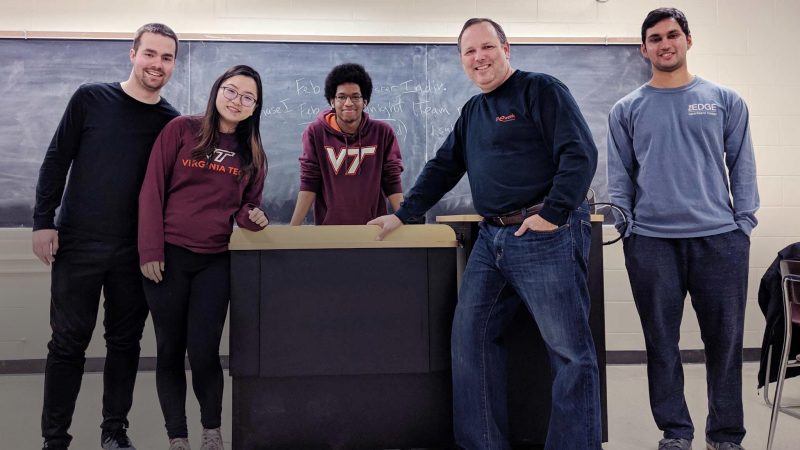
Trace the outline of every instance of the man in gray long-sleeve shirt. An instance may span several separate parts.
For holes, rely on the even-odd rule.
[[[750,234],[757,222],[754,214],[759,206],[754,155],[749,132],[747,107],[737,93],[688,73],[685,55],[693,42],[684,13],[672,8],[661,8],[650,12],[642,25],[642,53],[651,63],[653,75],[649,82],[620,100],[609,114],[608,154],[609,198],[625,212],[627,224],[618,216],[617,227],[624,237],[625,262],[646,341],[651,408],[658,427],[665,433],[658,449],[690,449],[694,431],[683,393],[683,375],[678,344],[685,297],[690,292],[705,348],[709,398],[709,413],[705,434],[708,449],[738,449],[745,434],[741,395],[742,340],[746,299]]]

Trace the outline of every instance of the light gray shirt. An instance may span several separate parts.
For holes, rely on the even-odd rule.
[[[732,90],[696,77],[688,84],[678,88],[655,88],[645,84],[617,102],[609,113],[608,154],[609,199],[624,211],[629,221],[627,229],[622,230],[622,220],[617,216],[617,228],[626,236],[632,233],[653,237],[680,238],[709,236],[739,229],[749,235],[757,221],[754,215],[759,206],[754,153],[750,136],[748,110],[743,100]]]

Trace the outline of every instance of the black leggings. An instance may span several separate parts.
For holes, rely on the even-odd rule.
[[[204,428],[218,428],[221,424],[222,398],[224,379],[219,357],[219,346],[226,317],[229,299],[229,252],[213,254],[199,254],[177,246],[166,244],[164,280],[157,284],[144,278],[144,289],[153,320],[157,344],[157,365],[156,372],[157,390],[169,439],[188,436],[185,411],[186,385],[184,359],[187,352],[192,374],[193,389],[201,409],[201,422]]]

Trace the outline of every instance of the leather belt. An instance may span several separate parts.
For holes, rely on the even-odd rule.
[[[540,203],[505,215],[489,217],[484,217],[484,220],[489,223],[494,225],[503,227],[513,225],[521,224],[526,218],[539,213],[543,207],[543,203]]]

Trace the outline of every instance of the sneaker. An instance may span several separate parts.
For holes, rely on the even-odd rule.
[[[202,435],[202,441],[200,450],[224,450],[222,438],[220,428],[210,429],[205,429],[204,427]]]
[[[127,429],[121,428],[117,430],[107,431],[103,431],[101,435],[101,448],[107,450],[136,450],[126,432]]]
[[[52,443],[44,443],[42,450],[68,450],[68,447],[62,444]]]
[[[658,446],[658,450],[691,450],[691,441],[689,440],[678,438],[666,438],[659,441]]]
[[[715,442],[707,438],[706,442],[706,446],[707,450],[744,450],[744,447],[738,444],[730,442]]]
[[[168,450],[191,450],[189,443],[188,438],[177,438],[169,440],[170,446]]]

